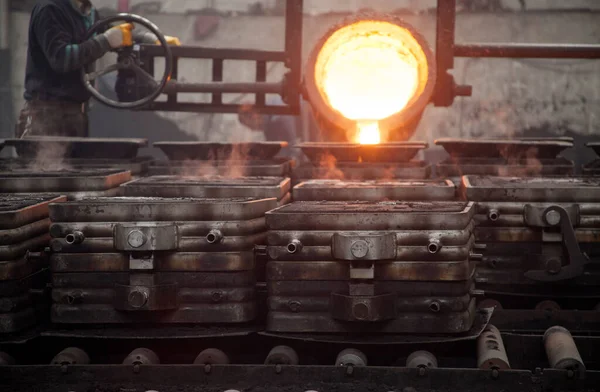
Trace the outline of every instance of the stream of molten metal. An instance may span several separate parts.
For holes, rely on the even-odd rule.
[[[356,121],[357,127],[353,141],[362,144],[377,144],[382,142],[385,137],[380,130],[378,121],[404,109],[419,88],[419,65],[417,59],[413,56],[403,40],[410,33],[401,27],[388,22],[372,21],[361,21],[342,28],[333,34],[324,45],[319,55],[316,72],[320,74],[320,89],[329,105],[348,119]]]

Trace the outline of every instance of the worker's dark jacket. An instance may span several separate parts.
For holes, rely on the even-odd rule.
[[[106,53],[107,49],[96,40],[84,40],[88,30],[99,18],[97,11],[93,8],[88,16],[79,11],[70,0],[41,0],[34,6],[30,20],[24,97],[27,102],[20,116],[16,137],[42,135],[87,136],[87,118],[83,104],[89,100],[90,94],[82,83],[80,73],[82,67],[100,58]]]

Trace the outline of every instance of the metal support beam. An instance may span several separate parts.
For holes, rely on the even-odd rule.
[[[10,47],[10,4],[9,0],[0,0],[0,138],[9,138],[13,136],[14,132],[14,113],[12,91],[11,52]]]
[[[438,0],[437,5],[436,44],[436,56],[437,78],[436,86],[433,101],[436,106],[449,106],[453,103],[454,97],[454,81],[452,75],[448,73],[454,66],[455,21],[456,17],[456,0]]]
[[[600,59],[600,45],[596,45],[590,44],[586,45],[578,44],[517,44],[507,43],[499,44],[472,43],[468,44],[454,45],[454,56],[459,57],[500,58],[533,58],[556,59]]]
[[[290,70],[286,77],[286,90],[283,97],[286,102],[292,109],[298,115],[300,106],[300,88],[302,73],[302,56],[303,12],[303,0],[287,0],[286,5],[285,57],[285,65]]]

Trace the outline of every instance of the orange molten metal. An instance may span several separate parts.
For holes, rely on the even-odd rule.
[[[388,140],[390,122],[385,121],[402,112],[428,90],[427,102],[420,109],[419,116],[427,103],[432,89],[431,82],[436,78],[429,68],[434,66],[427,61],[432,58],[422,38],[415,36],[409,27],[383,19],[359,20],[338,29],[328,36],[314,58],[314,74],[311,78],[324,104],[338,116],[351,121],[355,132],[348,135],[349,141],[364,144],[377,144]]]

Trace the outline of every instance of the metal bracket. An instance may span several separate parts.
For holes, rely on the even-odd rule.
[[[585,267],[590,261],[587,255],[581,252],[576,238],[575,233],[569,212],[565,208],[558,206],[551,206],[543,210],[541,217],[544,227],[558,227],[562,235],[562,242],[567,255],[568,263],[565,267],[552,264],[545,270],[531,270],[526,272],[525,276],[530,279],[543,282],[553,282],[562,281],[575,278],[583,274]],[[534,207],[527,205],[525,207],[525,213],[533,211]]]
[[[523,214],[525,222],[528,226],[545,228],[552,227],[556,227],[557,223],[560,218],[558,212],[549,212],[547,207],[536,206],[528,204],[524,206]],[[564,207],[560,207],[568,214],[570,221],[573,225],[578,225],[579,221],[579,209],[578,205],[574,204]]]
[[[350,235],[335,233],[332,238],[332,255],[334,259],[350,261],[359,260],[393,260],[396,256],[396,236],[394,233],[376,234],[354,234]]]
[[[163,251],[176,250],[179,246],[179,235],[177,226],[173,224],[144,224],[136,223],[134,224],[118,224],[114,226],[113,234],[114,246],[116,250],[131,252],[142,252]]]

